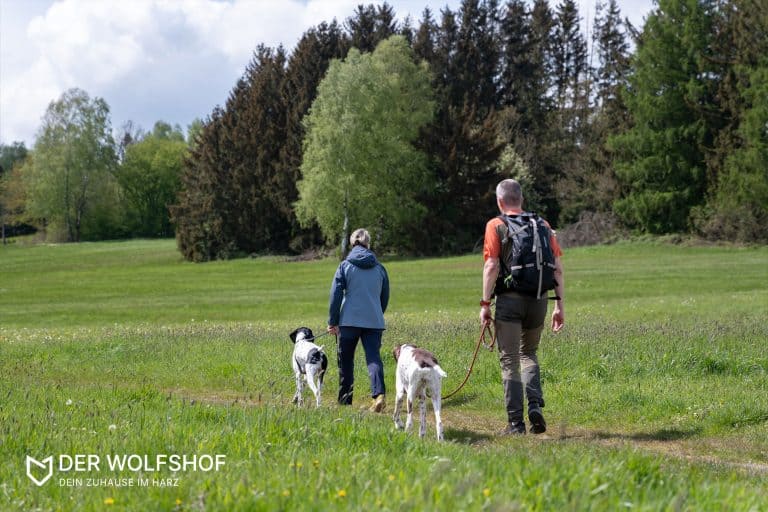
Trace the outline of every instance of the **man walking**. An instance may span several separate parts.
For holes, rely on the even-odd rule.
[[[564,324],[564,287],[561,249],[552,230],[546,222],[522,210],[523,198],[521,185],[513,179],[505,179],[496,186],[496,199],[501,215],[490,220],[486,226],[484,244],[483,290],[479,320],[485,325],[493,320],[490,307],[492,297],[496,295],[496,309],[495,322],[508,424],[504,434],[525,434],[524,399],[528,398],[528,417],[531,424],[531,433],[538,434],[546,432],[546,423],[542,411],[544,403],[537,352],[547,310],[546,291],[554,288],[557,298],[551,319],[552,331],[559,332]],[[526,258],[526,251],[538,259],[538,263],[521,263],[515,259]],[[554,262],[543,261],[541,257],[548,255]],[[516,237],[527,237],[522,243]]]

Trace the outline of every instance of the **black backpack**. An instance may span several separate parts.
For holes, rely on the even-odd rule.
[[[555,259],[550,242],[551,230],[537,214],[528,212],[517,215],[498,215],[507,225],[507,233],[501,241],[502,249],[500,259],[501,267],[495,289],[496,294],[512,291],[537,298],[546,297],[546,292],[555,288],[557,284],[554,277]]]

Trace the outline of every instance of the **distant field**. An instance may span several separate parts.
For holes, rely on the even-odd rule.
[[[328,292],[337,261],[288,262],[279,256],[195,265],[182,261],[172,241],[136,241],[71,245],[0,246],[0,510],[588,510],[766,510],[768,500],[768,248],[681,247],[639,242],[566,251],[566,331],[543,336],[541,356],[549,433],[512,439],[495,434],[505,426],[497,355],[482,351],[470,381],[458,396],[443,403],[447,443],[435,443],[431,419],[426,441],[394,431],[391,417],[394,381],[391,345],[411,341],[435,351],[449,375],[443,386],[449,390],[462,381],[479,332],[477,317],[482,263],[479,255],[386,262],[393,288],[384,345],[389,405],[387,415],[369,415],[358,408],[367,403],[367,378],[360,349],[355,406],[343,409],[334,404],[338,372],[332,366],[321,410],[290,405],[293,389],[288,332],[300,325],[322,330],[326,321]],[[105,467],[106,455],[224,454],[227,464],[219,471],[112,471]],[[40,487],[25,476],[25,458],[98,453],[103,461],[98,470],[59,472]],[[335,362],[333,337],[320,339]],[[137,486],[145,478],[158,485]],[[88,477],[103,485],[87,487]],[[176,479],[179,487],[159,486]]]

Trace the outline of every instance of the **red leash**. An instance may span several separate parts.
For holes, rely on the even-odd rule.
[[[442,396],[443,400],[450,398],[463,388],[463,387],[467,382],[471,374],[481,345],[488,349],[490,351],[492,351],[496,342],[496,335],[495,330],[492,329],[491,322],[484,323],[473,354],[471,363],[463,381],[457,388],[447,395]],[[490,334],[491,340],[490,344],[487,344],[486,339],[486,333]]]

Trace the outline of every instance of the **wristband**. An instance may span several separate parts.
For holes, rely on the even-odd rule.
[[[490,307],[491,303],[491,301],[480,300],[480,306],[483,307]]]

